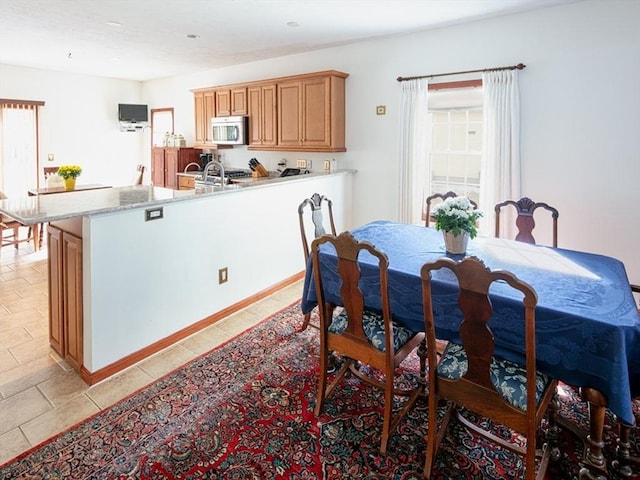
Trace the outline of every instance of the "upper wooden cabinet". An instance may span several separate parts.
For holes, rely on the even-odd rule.
[[[322,77],[310,78],[292,82],[278,84],[278,145],[282,147],[301,147],[316,150],[330,149],[344,146],[344,95],[337,96],[332,94],[333,89],[344,91],[331,83],[344,79],[327,76]],[[339,101],[335,103],[336,96]]]
[[[211,118],[215,116],[215,91],[213,89],[194,92],[195,120],[195,140],[194,145],[202,147],[211,146],[213,145],[211,140],[212,132],[210,125],[211,125]]]
[[[215,116],[242,115],[249,115],[249,150],[340,152],[346,151],[345,136],[345,80],[349,74],[331,70],[327,71],[259,81],[243,84],[213,87],[194,91],[196,110],[196,147],[216,147],[205,139],[209,134],[210,117],[205,127],[201,125],[206,118],[204,97],[200,100],[196,97],[206,91],[215,91]],[[200,137],[205,138],[204,144],[199,141]]]
[[[249,145],[257,147],[273,147],[277,145],[277,113],[276,94],[277,90],[275,84],[267,84],[248,87],[249,120]]]
[[[241,115],[248,115],[247,100],[247,87],[236,87],[234,88],[220,88],[215,90],[216,116],[220,117],[224,116]]]

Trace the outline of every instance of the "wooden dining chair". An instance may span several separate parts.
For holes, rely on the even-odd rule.
[[[458,411],[457,418],[467,427],[508,449],[524,457],[526,470],[524,479],[529,480],[536,478],[536,432],[555,394],[557,382],[536,370],[535,314],[537,295],[533,288],[507,271],[490,271],[478,257],[468,257],[458,262],[444,257],[434,262],[425,264],[421,270],[428,363],[428,394],[429,412],[426,457],[424,475],[429,480],[438,450],[456,406],[461,407],[509,428],[525,436],[527,446],[516,445],[489,432],[467,419]],[[488,291],[492,283],[497,281],[507,284],[523,296],[524,317],[519,321],[525,332],[525,351],[526,361],[523,365],[494,356],[496,341],[488,323],[494,314]],[[440,359],[436,358],[434,306],[431,284],[432,272],[447,268],[456,278],[459,286],[458,303],[463,317],[459,325],[460,343],[450,341]],[[537,478],[542,479],[550,457],[551,448],[544,448]],[[438,406],[440,398],[447,401],[447,410],[438,430]],[[513,317],[514,329],[518,319]]]
[[[631,432],[634,427],[618,420],[618,438],[616,450],[616,458],[612,463],[612,468],[620,473],[620,476],[624,478],[631,478],[634,473],[634,467],[640,470],[640,458],[636,456],[631,456],[631,444],[630,442]],[[640,285],[630,284],[632,293],[640,293]],[[640,401],[640,397],[636,397],[632,401]],[[640,316],[640,304],[637,309]]]
[[[143,181],[143,177],[145,168],[145,166],[140,164],[136,166],[136,173],[133,180],[133,185],[142,185]]]
[[[368,383],[384,391],[383,425],[379,451],[386,453],[389,437],[404,416],[414,405],[420,394],[424,392],[425,368],[424,333],[410,331],[396,324],[392,319],[388,291],[388,260],[386,254],[378,250],[370,242],[359,242],[347,231],[337,236],[325,235],[313,240],[311,248],[316,293],[320,315],[320,368],[316,402],[314,413],[317,418],[321,413],[326,400],[335,390],[348,372]],[[377,261],[380,289],[381,311],[375,310],[365,305],[364,297],[359,285],[361,276],[358,258],[363,251],[369,254]],[[341,281],[340,297],[342,304],[342,310],[334,316],[336,305],[328,303],[323,286],[323,265],[320,261],[320,246],[333,247],[337,256],[337,271]],[[402,361],[417,347],[420,360],[419,376],[414,387],[405,389],[394,388],[395,371]],[[344,362],[332,381],[328,386],[329,351],[342,355]],[[382,383],[360,370],[358,362],[362,362],[383,373],[385,378]],[[394,399],[397,394],[408,398],[394,415]]]
[[[336,236],[336,232],[332,207],[334,202],[330,199],[315,192],[311,197],[304,200],[298,207],[299,224],[304,256],[305,266],[308,262],[310,251],[310,247],[307,235],[307,231],[313,229],[315,239],[327,233],[324,223],[325,219],[324,212],[329,222],[330,233]],[[301,331],[305,330],[310,323],[311,312],[304,315]],[[311,324],[315,329],[319,325]]]
[[[558,210],[545,203],[539,202],[535,202],[526,196],[516,201],[509,200],[496,204],[494,208],[495,212],[495,237],[500,238],[500,215],[503,208],[510,206],[515,207],[517,216],[515,221],[518,231],[515,240],[536,245],[536,241],[532,232],[535,227],[534,213],[537,208],[543,208],[547,210],[551,213],[553,230],[553,239],[552,243],[553,247],[557,247]]]
[[[19,244],[26,242],[33,241],[34,249],[37,252],[39,248],[39,224],[30,225],[26,225],[6,215],[0,215],[0,229],[1,247],[13,245],[17,251]],[[19,233],[21,228],[26,228],[28,229],[26,238],[21,239]],[[0,192],[0,200],[7,199],[7,196],[2,192]],[[5,236],[5,231],[10,231],[9,235]]]
[[[443,194],[437,193],[431,195],[426,198],[426,209],[425,226],[428,227],[433,220],[430,213],[432,209],[432,207],[448,198],[454,198],[458,196],[455,192],[449,191]],[[478,207],[477,203],[469,198],[470,202],[475,209],[479,208]]]

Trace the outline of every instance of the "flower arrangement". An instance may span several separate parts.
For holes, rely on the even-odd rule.
[[[80,166],[76,165],[63,165],[58,168],[57,174],[63,179],[76,178],[81,174],[82,170]]]
[[[477,230],[476,223],[483,214],[480,210],[475,209],[467,197],[459,196],[458,197],[448,198],[433,208],[431,215],[435,221],[435,229],[450,232],[457,237],[463,230],[469,233],[470,238],[474,238],[477,234]]]

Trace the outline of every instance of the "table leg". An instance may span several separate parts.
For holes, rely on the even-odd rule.
[[[629,441],[632,426],[625,424],[619,419],[619,436],[616,451],[616,460],[612,460],[612,469],[617,472],[622,478],[629,478],[633,476],[632,464],[640,465],[640,459],[636,457],[632,457],[630,450],[631,445]]]
[[[589,403],[590,432],[586,439],[586,444],[584,456],[581,469],[579,475],[580,480],[606,480],[607,476],[607,468],[605,459],[602,451],[604,446],[603,437],[603,432],[607,401],[603,394],[597,390],[585,387],[580,389],[581,396]]]

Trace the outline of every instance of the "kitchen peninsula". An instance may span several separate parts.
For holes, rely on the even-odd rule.
[[[50,344],[77,369],[86,383],[93,384],[129,366],[302,277],[304,268],[297,213],[299,203],[317,191],[333,199],[337,228],[343,229],[351,227],[350,211],[353,171],[315,173],[284,178],[275,178],[213,193],[198,193],[194,190],[174,190],[149,186],[131,186],[6,200],[0,201],[0,211],[26,224],[48,223]]]

